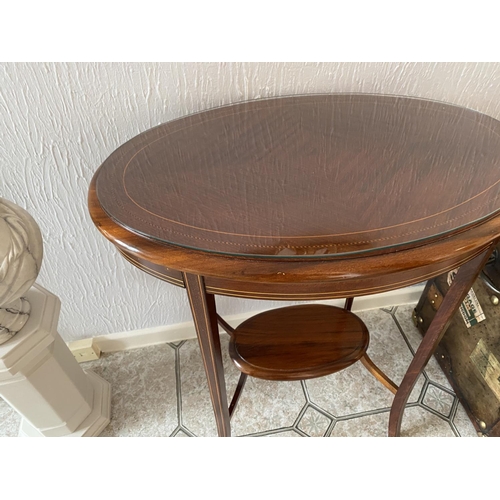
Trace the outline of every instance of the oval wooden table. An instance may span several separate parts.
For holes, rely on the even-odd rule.
[[[101,234],[113,242],[126,260],[153,276],[186,289],[196,328],[220,437],[230,435],[230,424],[218,329],[215,295],[278,300],[350,299],[415,284],[459,267],[459,271],[396,392],[391,410],[388,435],[399,435],[404,407],[416,380],[434,351],[451,318],[478,275],[500,235],[500,121],[468,109],[430,100],[369,94],[324,94],[286,97],[246,102],[219,108],[177,119],[142,133],[114,151],[93,176],[89,194],[90,213]],[[351,347],[357,360],[367,345],[361,325],[356,335],[366,343],[364,348]],[[256,319],[246,333],[251,333],[260,322]]]

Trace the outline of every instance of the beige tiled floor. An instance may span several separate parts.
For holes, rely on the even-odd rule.
[[[170,344],[104,355],[100,360],[82,365],[86,369],[91,369],[112,383],[112,420],[102,436],[216,436],[216,430],[197,341],[191,340],[176,344]],[[277,437],[322,436],[386,436],[390,406],[393,396],[368,373],[361,364],[357,363],[344,371],[325,377],[304,382],[274,382],[249,378],[232,421],[233,435],[261,435]],[[404,415],[402,430],[402,436],[477,436],[476,432],[448,383],[437,362],[432,358],[412,393]],[[370,330],[371,338],[368,354],[396,383],[400,382],[421,338],[411,320],[412,306],[400,306],[389,311],[383,310],[366,311],[359,314]],[[0,399],[0,436],[16,436],[19,425],[19,416]],[[239,374],[227,355],[227,336],[223,335],[222,340],[228,395],[234,391]]]

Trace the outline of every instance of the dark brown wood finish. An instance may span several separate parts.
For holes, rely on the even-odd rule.
[[[217,316],[214,296],[207,293],[201,276],[185,274],[184,279],[199,342],[200,349],[212,402],[219,436],[226,437],[231,435],[229,410],[227,404],[227,398],[219,334],[217,323]]]
[[[352,313],[336,307],[315,304],[286,307],[264,312],[251,317],[236,328],[232,334],[229,346],[229,352],[232,359],[241,372],[259,378],[271,380],[302,380],[331,374],[348,367],[360,359],[366,351],[369,341],[368,331],[362,320]]]
[[[230,435],[229,418],[217,337],[215,303],[211,294],[274,300],[305,300],[353,297],[387,291],[420,282],[463,265],[454,302],[445,308],[431,335],[425,338],[409,371],[398,390],[391,415],[391,435],[398,435],[404,404],[435,343],[469,279],[500,234],[500,196],[500,122],[479,113],[443,103],[391,96],[357,95],[322,95],[263,100],[221,108],[171,122],[139,135],[114,152],[96,172],[89,191],[89,210],[97,227],[133,265],[165,281],[188,288],[220,435]],[[386,381],[389,389],[397,387]]]
[[[229,406],[229,411],[230,419],[233,415],[240,398],[245,385],[248,378],[248,375],[244,373],[241,373],[238,382],[237,386],[234,393],[233,397]]]
[[[89,209],[94,222],[103,235],[117,246],[123,256],[142,270],[178,286],[184,286],[181,271],[204,276],[207,291],[214,294],[273,300],[303,300],[343,298],[347,295],[359,296],[382,292],[415,284],[458,267],[472,258],[484,247],[500,235],[500,218],[496,217],[474,228],[426,245],[419,245],[411,250],[392,252],[382,255],[334,259],[294,260],[254,259],[225,256],[167,245],[137,235],[118,225],[102,210],[96,195],[94,178],[89,191]]]
[[[168,243],[222,254],[290,258],[374,252],[382,253],[391,247],[408,247],[421,240],[434,239],[447,232],[471,225],[499,211],[500,122],[474,111],[427,100],[364,94],[297,96],[250,102],[210,110],[164,124],[135,137],[111,155],[97,173],[96,190],[103,209],[121,225],[137,233]],[[422,192],[426,192],[426,202],[421,204]]]
[[[394,394],[397,394],[398,387],[373,361],[369,356],[365,353],[360,360],[364,367],[380,382],[389,390]]]
[[[396,393],[391,409],[389,423],[389,436],[399,436],[400,432],[404,407],[415,384],[422,371],[437,347],[458,308],[476,279],[491,253],[493,246],[491,246],[460,268],[451,286],[422,341]]]

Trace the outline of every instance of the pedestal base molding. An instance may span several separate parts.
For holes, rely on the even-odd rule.
[[[23,417],[19,436],[43,436],[47,437],[66,436],[81,437],[99,435],[110,421],[110,411],[111,391],[109,383],[91,371],[84,372],[57,332],[57,325],[60,308],[60,301],[56,296],[35,284],[26,294],[32,308],[27,323],[14,337],[0,347],[0,396],[4,399]]]
[[[91,371],[84,371],[93,387],[93,398],[92,411],[83,421],[74,432],[65,435],[65,437],[91,437],[99,435],[109,423],[111,414],[111,388],[110,383]],[[32,425],[23,417],[20,428],[19,437],[45,437],[48,435]]]

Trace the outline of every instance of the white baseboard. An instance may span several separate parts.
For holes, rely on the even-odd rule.
[[[172,325],[147,328],[131,331],[109,334],[93,338],[93,343],[103,352],[113,352],[145,347],[170,342],[176,342],[196,338],[196,334],[193,322],[185,322]],[[424,288],[423,284],[388,292],[356,298],[353,305],[353,312],[407,304],[412,304],[417,302]],[[252,311],[224,318],[233,327],[261,311]],[[344,301],[340,299],[332,300],[318,301],[318,303],[343,306]],[[69,343],[70,350],[73,343]]]

